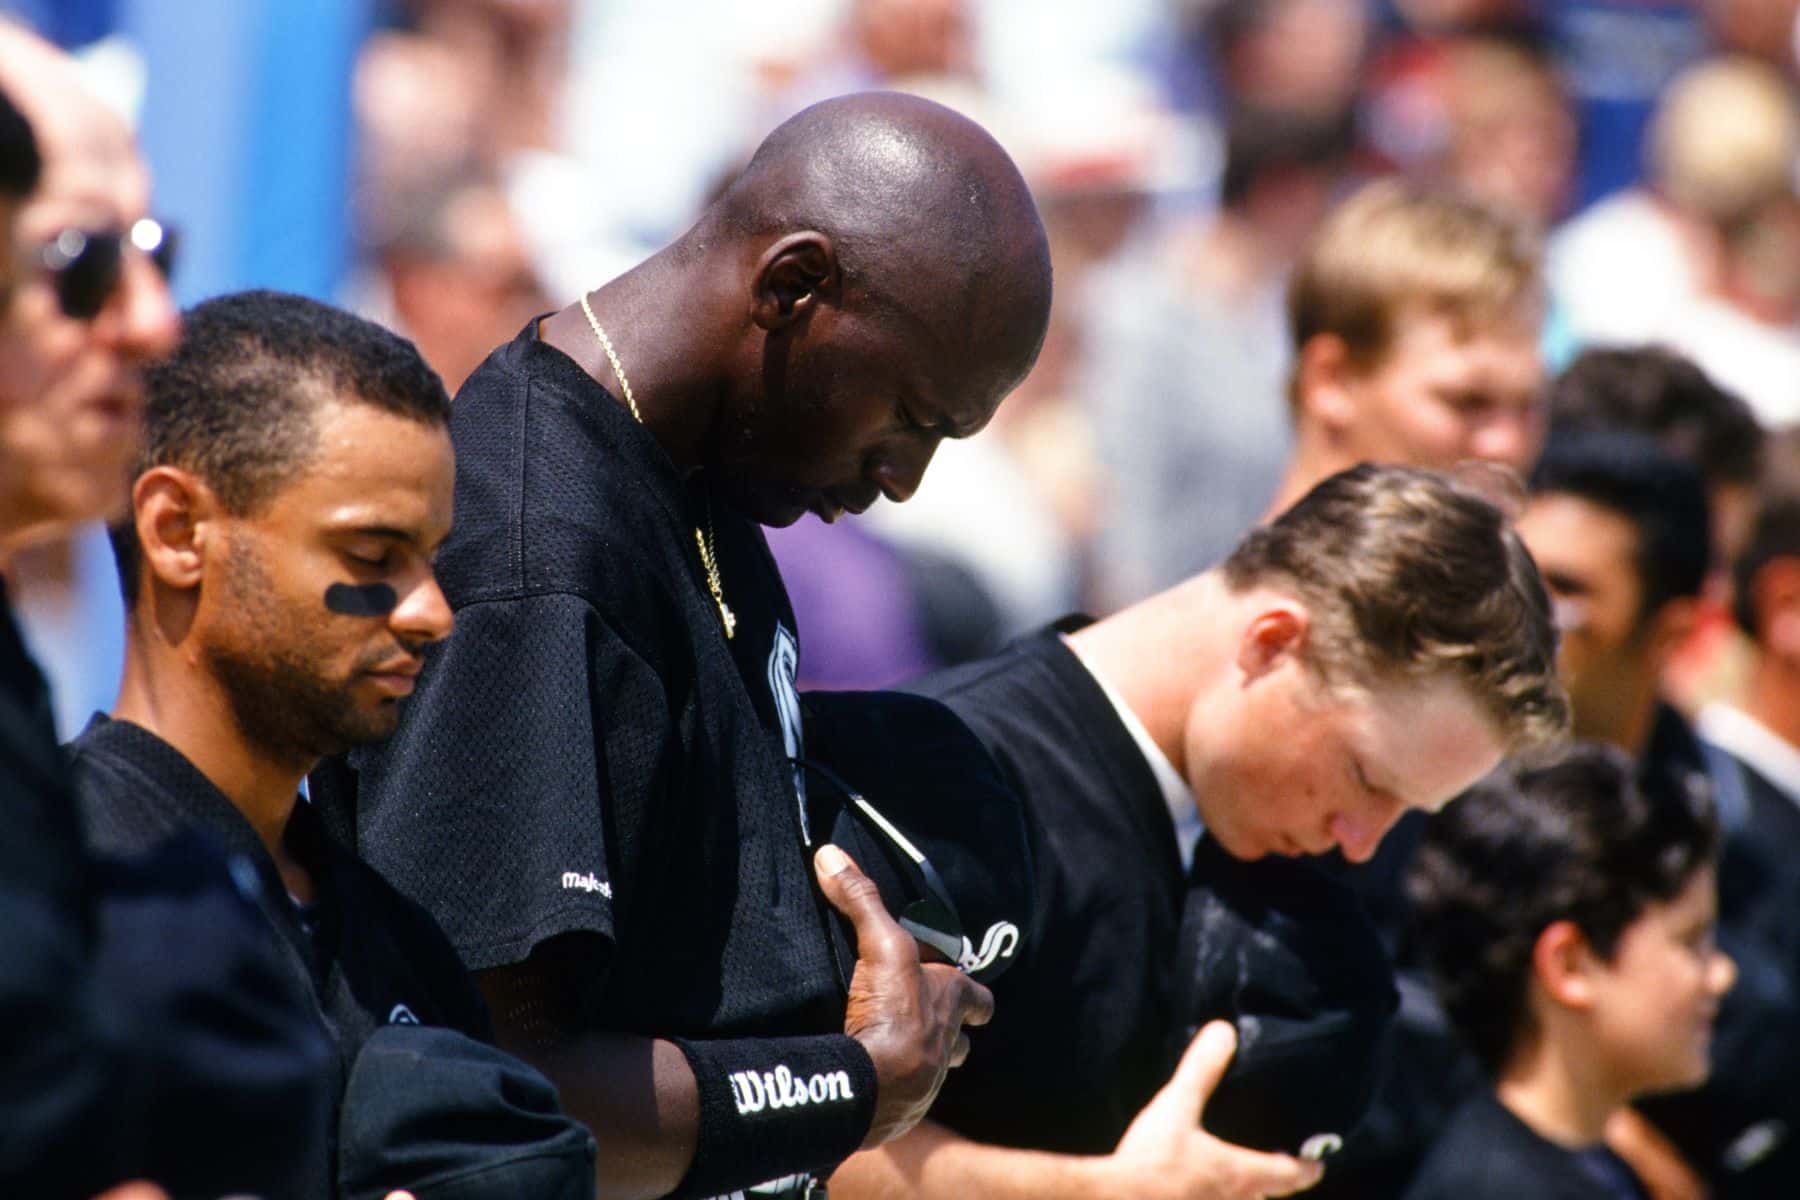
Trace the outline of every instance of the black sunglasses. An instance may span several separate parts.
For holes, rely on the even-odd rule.
[[[165,280],[173,273],[177,238],[174,230],[152,219],[142,218],[123,231],[64,229],[40,248],[39,265],[53,277],[61,312],[71,319],[90,320],[99,314],[116,289],[122,276],[124,255],[128,246],[147,256]]]
[[[818,773],[843,795],[845,808],[868,831],[895,852],[889,857],[900,864],[916,897],[896,917],[897,923],[922,943],[939,951],[951,965],[960,965],[965,943],[963,923],[946,884],[925,854],[862,795],[834,771],[820,763],[795,756],[789,760],[794,766]]]

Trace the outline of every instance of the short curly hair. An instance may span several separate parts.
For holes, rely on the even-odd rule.
[[[1719,828],[1707,788],[1640,773],[1634,761],[1616,748],[1580,742],[1557,762],[1533,768],[1503,768],[1428,822],[1407,883],[1419,947],[1445,1010],[1463,1038],[1490,1072],[1498,1074],[1532,1025],[1527,999],[1534,947],[1542,931],[1556,921],[1572,921],[1599,955],[1610,960],[1625,929],[1652,904],[1673,900],[1717,853]]]
[[[366,319],[302,296],[261,289],[215,297],[185,312],[182,340],[172,358],[147,370],[144,440],[135,473],[161,466],[181,467],[206,482],[229,512],[248,516],[309,467],[317,450],[314,414],[330,400],[351,400],[431,426],[446,426],[451,403],[441,380],[407,339]],[[127,519],[113,528],[113,539],[128,603],[135,599],[138,550],[134,525]]]
[[[1352,683],[1445,676],[1460,680],[1495,723],[1513,753],[1532,753],[1561,743],[1570,725],[1569,700],[1556,672],[1556,639],[1548,596],[1534,564],[1503,512],[1489,500],[1443,475],[1420,469],[1363,464],[1331,476],[1270,523],[1250,533],[1219,569],[1234,592],[1267,583],[1293,590],[1308,608],[1314,631],[1309,644],[1312,663],[1328,681]]]

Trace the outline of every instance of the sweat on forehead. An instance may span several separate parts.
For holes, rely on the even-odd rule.
[[[258,290],[207,300],[187,313],[183,340],[172,358],[148,371],[143,469],[161,465],[181,466],[202,477],[228,507],[241,512],[266,499],[270,491],[305,466],[315,449],[315,415],[325,401],[361,403],[435,427],[448,423],[449,401],[441,382],[408,341],[368,321],[304,297]]]

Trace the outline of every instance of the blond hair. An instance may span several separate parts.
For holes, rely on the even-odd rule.
[[[1329,334],[1342,340],[1352,362],[1364,369],[1379,361],[1390,348],[1403,315],[1421,310],[1453,319],[1463,337],[1478,327],[1534,321],[1543,302],[1542,247],[1523,226],[1468,198],[1396,180],[1381,180],[1361,188],[1325,219],[1296,267],[1288,291],[1288,320],[1295,353],[1314,337]]]
[[[1770,198],[1790,190],[1793,166],[1800,144],[1800,118],[1784,78],[1771,66],[1746,58],[1719,58],[1697,65],[1676,78],[1655,113],[1648,136],[1647,158],[1657,188],[1673,201],[1724,227],[1745,218]]]

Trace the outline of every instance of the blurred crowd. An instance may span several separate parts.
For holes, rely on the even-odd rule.
[[[1008,148],[1032,184],[1053,243],[1059,299],[1039,365],[985,438],[944,446],[929,487],[905,507],[880,506],[867,520],[826,528],[811,518],[773,540],[808,632],[805,683],[870,687],[973,656],[1072,608],[1111,612],[1216,561],[1272,503],[1294,438],[1286,398],[1293,362],[1283,297],[1296,258],[1329,207],[1370,179],[1393,174],[1455,189],[1507,214],[1546,244],[1550,298],[1538,343],[1547,375],[1587,345],[1662,343],[1689,357],[1775,429],[1800,419],[1800,205],[1795,196],[1794,4],[1773,0],[1653,3],[1463,0],[1371,4],[1356,0],[1150,0],[1100,6],[985,0],[813,0],[768,13],[724,3],[657,6],[554,0],[414,0],[364,43],[353,78],[359,144],[355,208],[362,252],[350,299],[415,339],[452,388],[526,317],[666,242],[722,184],[762,133],[809,101],[871,86],[917,91],[977,118]],[[1527,468],[1534,442],[1487,454]]]
[[[802,632],[801,688],[875,689],[984,656],[1065,613],[1116,614],[1215,565],[1253,528],[1332,473],[1366,458],[1446,470],[1483,459],[1513,470],[1479,479],[1515,516],[1553,599],[1576,733],[1718,793],[1723,917],[1739,977],[1699,1116],[1681,1103],[1628,1110],[1607,1137],[1658,1200],[1766,1193],[1731,1181],[1768,1162],[1791,1187],[1800,1056],[1800,948],[1778,914],[1800,891],[1769,846],[1800,851],[1800,836],[1755,791],[1800,800],[1800,93],[1800,0],[802,0],[777,6],[613,0],[392,0],[376,7],[351,71],[353,268],[332,300],[409,338],[451,393],[526,324],[666,245],[727,189],[765,133],[815,101],[868,88],[916,92],[975,119],[1010,153],[1034,193],[1054,261],[1055,301],[1037,364],[979,438],[944,441],[918,494],[851,519],[806,518],[767,534]],[[1447,1036],[1401,883],[1422,834],[1404,822],[1373,868],[1353,880],[1401,967],[1400,1053],[1377,1094],[1369,1151],[1344,1163],[1338,1195],[1378,1195],[1398,1162],[1410,1173],[1478,1074]],[[24,550],[6,566],[13,608],[51,684],[65,738],[115,696],[123,652],[120,603],[103,534],[96,531]],[[1790,1030],[1770,1052],[1754,1033]]]
[[[912,502],[829,530],[810,519],[774,541],[808,633],[804,682],[871,687],[978,654],[1066,610],[1113,611],[1216,561],[1273,501],[1294,438],[1286,398],[1294,362],[1283,299],[1294,262],[1326,211],[1365,180],[1393,174],[1455,189],[1507,214],[1546,245],[1550,298],[1538,342],[1547,374],[1587,345],[1666,344],[1743,398],[1769,429],[1800,420],[1800,202],[1796,202],[1795,5],[1784,0],[1447,0],[1378,4],[1355,0],[1142,0],[1104,5],[987,0],[809,0],[772,11],[710,0],[670,7],[574,0],[393,0],[377,6],[352,68],[354,268],[334,297],[412,337],[452,389],[526,318],[667,243],[726,181],[762,134],[809,102],[849,90],[896,87],[948,103],[993,131],[1031,181],[1052,240],[1058,287],[1053,325],[1037,367],[986,438],[945,447],[930,485]],[[113,629],[102,549],[92,539],[39,551],[20,605],[75,720],[110,693],[119,651]],[[1524,447],[1494,456],[1527,467]]]

